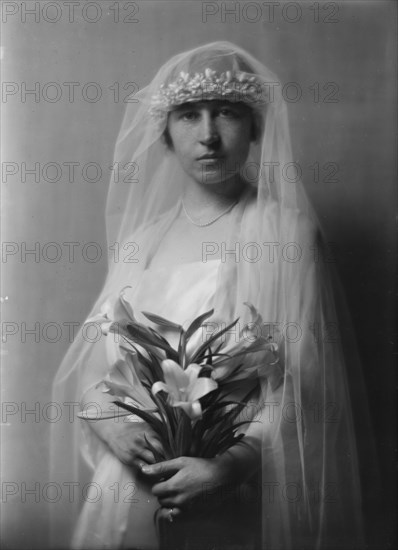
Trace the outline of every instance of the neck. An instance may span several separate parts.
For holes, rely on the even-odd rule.
[[[221,183],[212,185],[206,185],[190,180],[186,185],[183,198],[184,203],[186,207],[193,216],[199,218],[203,215],[208,215],[215,214],[219,211],[238,200],[244,189],[246,183],[238,176],[237,176]]]

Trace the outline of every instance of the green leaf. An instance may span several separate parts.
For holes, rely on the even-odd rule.
[[[150,330],[145,327],[144,329],[138,325],[134,324],[128,324],[127,328],[130,338],[137,344],[143,346],[148,352],[148,347],[153,346],[164,350],[167,356],[173,360],[178,361],[178,355],[176,351],[170,346],[166,340],[158,335],[154,330]]]
[[[236,439],[235,432],[238,427],[245,424],[250,423],[250,421],[243,421],[245,422],[240,422],[231,427],[227,427],[220,433],[219,429],[218,432],[211,440],[207,442],[202,451],[202,456],[213,457],[220,452],[221,447],[224,452],[230,447],[236,443]],[[242,438],[244,435],[242,433]]]
[[[186,347],[186,335],[184,331],[181,331],[178,349],[179,363],[184,370],[186,366],[186,359],[185,355]]]
[[[129,405],[119,401],[114,401],[115,404],[124,409],[129,411],[130,413],[134,414],[149,424],[157,434],[161,437],[164,432],[163,426],[161,421],[156,417],[153,414],[149,413],[131,405]]]
[[[156,462],[161,462],[168,459],[167,458],[167,457],[152,445],[148,439],[147,440],[146,434],[144,434],[144,438],[149,449],[153,454]]]
[[[214,313],[214,309],[212,309],[199,316],[191,323],[186,331],[186,336],[187,342],[191,336],[201,327],[206,319],[210,317]]]
[[[129,333],[127,329],[129,322],[127,319],[123,319],[123,320],[112,323],[110,327],[109,328],[109,332],[112,332],[122,336],[122,337],[126,338],[128,342],[130,341],[130,337]]]
[[[160,326],[163,326],[170,329],[178,330],[182,330],[182,326],[178,324],[168,320],[158,315],[147,312],[142,311],[141,313],[148,319],[154,323]]]
[[[271,353],[275,354],[275,348],[276,344],[268,342],[262,338],[259,338],[244,349],[240,351],[234,352],[233,357],[241,356],[242,355],[246,355],[250,353],[254,353],[260,351],[268,351]]]
[[[214,342],[236,325],[239,320],[239,318],[232,323],[212,336],[196,350],[190,359],[188,363],[195,363],[200,362],[200,359],[202,356],[211,345]]]
[[[189,454],[189,450],[191,446],[192,434],[192,426],[191,421],[187,415],[180,409],[178,409],[179,413],[179,420],[177,424],[176,439],[177,450],[179,456],[186,456]]]
[[[134,347],[136,353],[140,361],[146,369],[145,375],[147,379],[151,386],[157,381],[164,381],[164,377],[160,362],[156,355],[149,350],[146,350],[148,358],[136,347]]]
[[[241,433],[242,434],[235,435],[232,442],[226,441],[224,445],[219,445],[219,447],[217,451],[217,454],[221,454],[225,452],[231,447],[235,445],[245,437],[245,434]]]
[[[175,425],[174,420],[172,408],[166,403],[164,401],[161,396],[161,392],[153,396],[156,403],[159,409],[159,412],[162,418],[163,433],[162,437],[166,438],[170,449],[170,453],[174,459],[179,456],[176,447],[174,437],[174,429]],[[166,428],[166,436],[164,431]]]
[[[241,363],[234,367],[233,367],[231,371],[225,374],[219,378],[216,378],[217,382],[221,383],[223,388],[225,387],[227,382],[233,379],[234,375],[238,372],[239,372],[241,368],[244,365]],[[217,367],[222,363],[217,363],[217,364],[214,369],[216,373],[217,371]]]

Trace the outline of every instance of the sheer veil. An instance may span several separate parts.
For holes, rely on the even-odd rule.
[[[184,183],[184,173],[162,139],[168,116],[154,116],[151,107],[160,86],[175,81],[181,73],[201,73],[210,68],[218,73],[240,71],[253,78],[252,101],[259,132],[241,172],[247,183],[248,191],[231,214],[229,237],[226,243],[215,296],[215,308],[227,323],[239,317],[241,326],[250,321],[248,309],[243,302],[252,302],[262,316],[262,327],[271,327],[279,347],[284,378],[277,395],[271,384],[264,384],[258,419],[274,426],[262,438],[262,482],[258,492],[261,511],[263,548],[277,549],[361,547],[361,496],[355,432],[347,369],[356,386],[360,388],[360,372],[353,354],[343,343],[351,341],[340,300],[336,306],[331,275],[327,269],[319,224],[294,170],[286,106],[277,77],[246,51],[228,42],[214,42],[177,55],[161,67],[151,83],[135,96],[136,102],[128,104],[115,149],[114,163],[118,176],[110,185],[106,213],[108,242],[112,252],[107,279],[89,317],[97,313],[105,301],[114,299],[123,287],[136,285],[168,228],[178,214]],[[81,420],[71,417],[54,425],[51,444],[51,479],[60,483],[79,484],[71,497],[51,505],[54,538],[53,547],[61,547],[73,528],[80,507],[81,487],[89,482],[97,450],[87,449],[87,438],[83,439]],[[80,332],[64,359],[55,379],[53,401],[77,403],[85,390],[101,380],[109,367],[105,342]]]

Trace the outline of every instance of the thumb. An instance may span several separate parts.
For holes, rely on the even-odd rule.
[[[141,471],[146,475],[150,477],[169,477],[179,471],[183,466],[183,461],[182,457],[178,458],[165,461],[150,465],[142,465]]]

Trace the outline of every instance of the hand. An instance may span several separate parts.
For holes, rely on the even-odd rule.
[[[169,510],[173,509],[173,517],[178,516],[181,510],[185,512],[194,506],[198,508],[208,508],[209,504],[220,500],[219,490],[228,480],[228,473],[225,468],[225,464],[218,457],[211,459],[184,457],[179,458],[143,467],[142,472],[149,478],[155,481],[151,492],[157,497],[162,508],[162,516],[169,518]]]
[[[104,443],[108,445],[112,451],[123,464],[140,468],[144,464],[153,464],[155,460],[152,452],[148,449],[145,436],[155,448],[162,452],[162,447],[155,433],[149,425],[145,422],[129,422],[122,417],[117,420],[113,419],[100,420],[88,423],[90,427]],[[104,411],[114,412],[113,397],[107,393],[102,391],[96,386],[86,391],[82,400],[82,408],[91,403],[95,403]]]
[[[113,452],[119,459],[123,463],[130,466],[132,465],[140,469],[143,465],[156,463],[153,453],[148,448],[145,438],[156,448],[161,451],[162,447],[155,433],[146,422],[122,422],[118,423],[112,422],[110,428],[104,433],[103,438]]]

